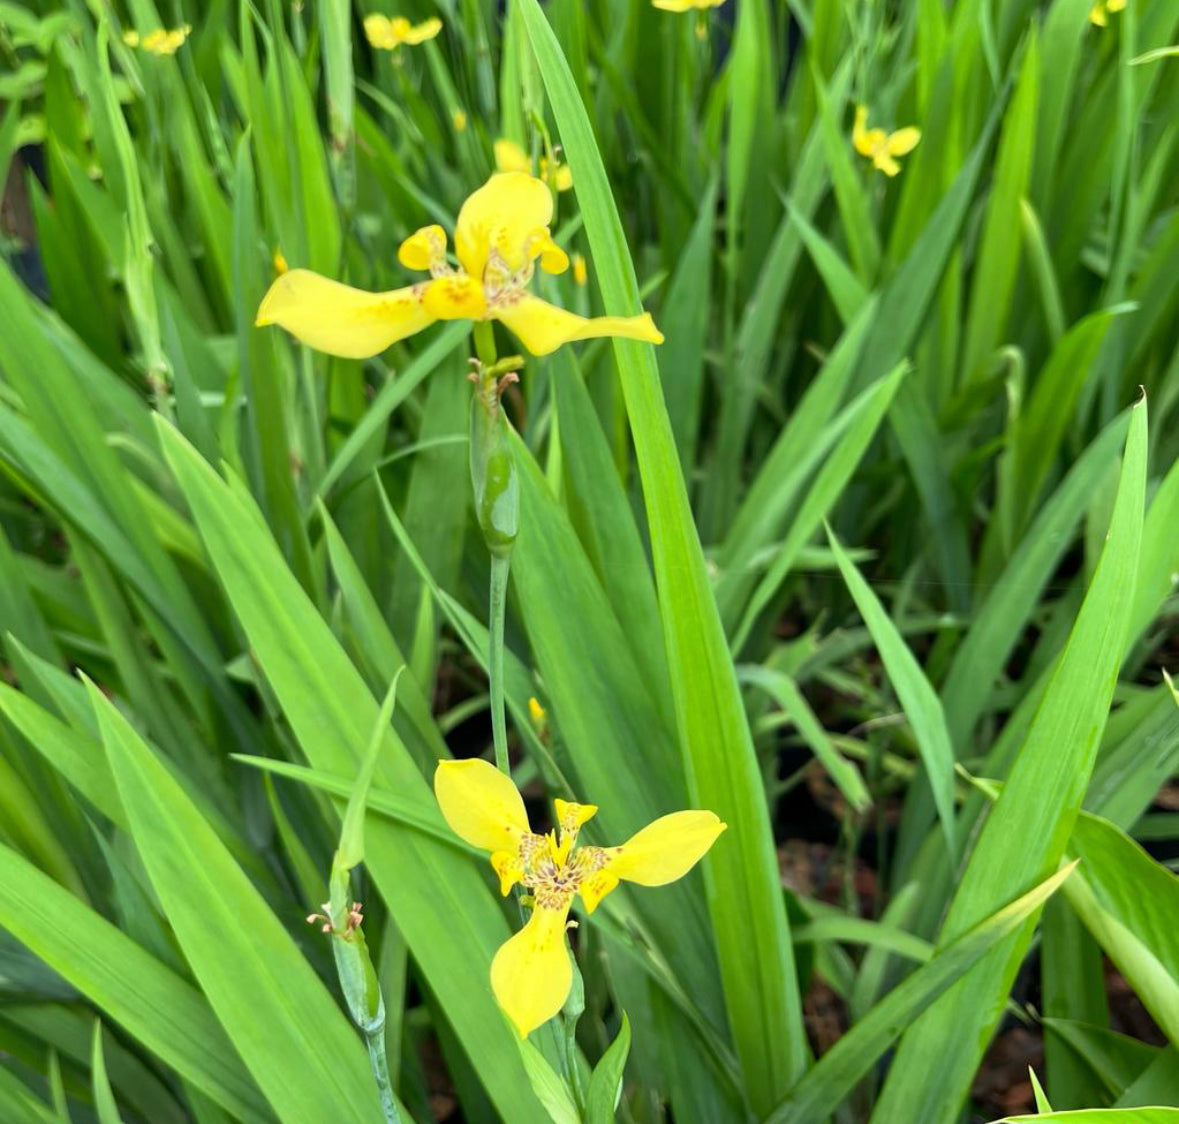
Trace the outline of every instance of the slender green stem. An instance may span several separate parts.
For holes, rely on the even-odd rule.
[[[504,640],[504,626],[510,562],[510,552],[493,552],[491,556],[490,587],[490,624],[488,668],[494,748],[497,768],[510,776],[505,715],[503,658]]]
[[[401,1118],[398,1112],[389,1075],[384,1038],[383,1026],[379,1031],[364,1034],[371,1065],[381,1102],[386,1124],[401,1124]]]

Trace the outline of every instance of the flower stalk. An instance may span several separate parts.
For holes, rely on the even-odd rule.
[[[493,331],[489,323],[477,323],[473,332],[477,353],[471,378],[475,384],[470,413],[470,467],[477,518],[490,554],[489,638],[488,669],[494,749],[497,769],[510,774],[505,715],[503,661],[504,628],[511,553],[518,532],[518,480],[500,400],[505,388],[515,381],[524,361],[517,355],[498,360]]]

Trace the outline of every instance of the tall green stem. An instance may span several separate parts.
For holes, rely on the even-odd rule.
[[[510,773],[507,742],[505,710],[503,660],[505,615],[510,563],[510,553],[493,553],[491,557],[490,584],[490,623],[488,668],[494,749],[497,768],[506,774]]]
[[[383,1028],[378,1033],[366,1033],[365,1038],[372,1070],[377,1087],[386,1124],[401,1124],[401,1119],[398,1112],[389,1075]]]
[[[477,517],[491,556],[488,671],[490,690],[494,749],[497,768],[506,774],[510,771],[505,714],[503,658],[505,616],[511,552],[517,532],[518,494],[515,465],[500,404],[501,376],[515,371],[521,362],[515,357],[499,362],[490,324],[478,323],[473,331],[478,360],[475,393],[471,408],[470,431],[470,462]]]

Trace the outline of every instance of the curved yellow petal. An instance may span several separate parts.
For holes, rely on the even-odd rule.
[[[542,270],[552,274],[562,274],[569,266],[570,260],[567,254],[552,238],[547,228],[543,228],[529,237],[527,259],[534,260],[539,257]]]
[[[491,966],[491,984],[498,1003],[523,1037],[556,1015],[564,1004],[572,984],[572,970],[565,935],[566,921],[571,898],[567,897],[548,905],[538,902],[525,926],[499,948]]]
[[[410,45],[418,45],[437,36],[442,29],[443,24],[440,18],[431,18],[410,27],[402,32],[402,41]]]
[[[528,241],[537,229],[547,227],[552,217],[553,201],[548,187],[540,180],[524,172],[503,172],[494,174],[464,202],[457,219],[455,234],[456,253],[465,271],[473,278],[481,279],[491,251],[495,250],[510,270],[518,270],[527,263]]]
[[[601,900],[619,884],[619,877],[610,868],[604,868],[585,877],[579,886],[579,890],[587,913],[594,912]]]
[[[663,816],[642,829],[622,846],[608,849],[612,855],[606,869],[617,878],[649,886],[656,886],[674,881],[685,875],[705,854],[727,826],[712,811],[686,810]]]
[[[431,224],[418,230],[402,242],[398,252],[399,262],[409,270],[426,271],[437,265],[445,264],[447,237],[445,230],[439,224]]]
[[[494,141],[493,150],[496,168],[500,172],[514,172],[531,173],[531,160],[521,145],[510,139],[502,138]]]
[[[526,293],[513,302],[490,308],[490,314],[507,326],[533,355],[545,356],[567,342],[606,336],[622,337],[658,344],[665,338],[657,329],[649,313],[631,317],[601,317],[588,319],[547,303]]]
[[[882,149],[875,154],[873,161],[875,167],[890,177],[894,177],[900,172],[900,165],[887,151]]]
[[[516,851],[497,851],[492,853],[490,862],[500,881],[501,894],[506,897],[517,882],[521,881],[524,875],[524,869],[520,859],[520,852]]]
[[[517,853],[521,839],[529,830],[528,818],[521,796],[509,777],[483,759],[442,760],[435,770],[434,791],[442,814],[454,833],[472,846],[493,852]]]
[[[858,153],[865,156],[870,156],[873,150],[868,138],[867,122],[868,118],[868,110],[866,106],[860,104],[856,109],[852,133],[852,140],[853,146]]]
[[[568,833],[577,831],[597,813],[599,806],[569,802],[557,797],[554,801],[557,822],[562,831]]]
[[[888,135],[887,142],[887,152],[893,156],[902,156],[912,151],[917,145],[921,138],[921,130],[911,126],[900,129]]]
[[[426,328],[435,318],[424,308],[422,287],[416,286],[376,293],[356,289],[304,269],[292,269],[277,277],[259,307],[256,320],[258,326],[278,324],[302,342],[318,350],[346,358],[368,358],[381,352],[393,343]]]
[[[480,319],[487,314],[487,306],[482,285],[472,278],[462,275],[436,278],[425,286],[423,304],[429,314],[439,320]]]

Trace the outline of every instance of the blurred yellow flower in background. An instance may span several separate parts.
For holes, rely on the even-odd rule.
[[[721,6],[726,0],[652,0],[653,7],[672,12],[685,12],[695,9],[704,9]]]
[[[442,29],[442,21],[437,18],[431,18],[413,26],[406,17],[389,17],[378,14],[371,14],[364,19],[363,24],[368,42],[375,48],[385,50],[394,50],[403,44],[410,45],[418,45],[437,36]]]
[[[186,24],[174,30],[156,29],[142,36],[136,30],[127,30],[122,37],[124,43],[129,47],[141,49],[150,53],[162,56],[173,55],[186,40],[192,29],[191,25]]]
[[[314,349],[349,358],[367,358],[439,320],[499,320],[535,355],[546,355],[567,342],[605,336],[624,337],[657,344],[664,341],[649,313],[628,317],[585,318],[532,296],[528,289],[537,261],[543,271],[558,274],[568,268],[569,258],[553,240],[548,226],[554,210],[551,191],[541,180],[519,172],[495,174],[466,200],[458,215],[455,232],[456,269],[447,260],[447,233],[437,224],[421,228],[402,243],[398,259],[407,269],[429,271],[431,280],[391,291],[374,293],[353,288],[304,269],[292,269],[275,279],[258,309],[257,326],[277,324]]]
[[[467,128],[468,120],[466,113],[461,108],[457,108],[452,111],[452,124],[456,132],[463,132]]]
[[[497,172],[521,172],[529,175],[533,174],[533,164],[527,152],[517,142],[502,138],[494,142],[493,148]],[[547,158],[543,155],[539,159],[539,177],[560,192],[570,189],[573,183],[571,169],[554,159],[551,169]]]
[[[579,253],[572,254],[572,268],[574,281],[578,286],[582,286],[586,285],[588,278],[588,270],[585,258]]]
[[[510,778],[483,759],[439,762],[433,784],[443,817],[458,836],[472,846],[491,852],[490,860],[506,896],[517,882],[531,890],[532,912],[523,928],[500,947],[491,966],[491,985],[497,1001],[523,1037],[559,1013],[572,984],[572,969],[565,934],[572,899],[579,893],[588,914],[622,881],[648,886],[661,886],[683,877],[703,857],[726,827],[712,811],[687,810],[660,817],[618,847],[575,846],[581,827],[597,813],[597,806],[555,800],[558,830],[542,836],[532,833],[522,798]]]
[[[1094,25],[1103,28],[1108,26],[1108,15],[1122,11],[1126,6],[1127,0],[1096,0],[1091,9],[1089,15],[1090,22]]]
[[[853,146],[859,154],[871,158],[875,167],[890,177],[899,174],[900,166],[895,158],[911,152],[920,141],[921,131],[911,126],[889,133],[879,128],[867,129],[868,109],[862,105],[857,107],[852,135]]]

